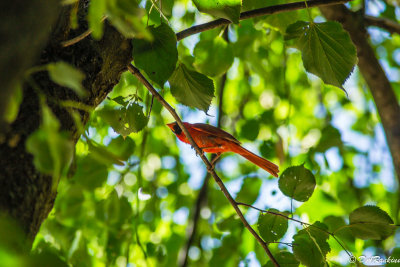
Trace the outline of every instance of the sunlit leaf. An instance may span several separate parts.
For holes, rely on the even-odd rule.
[[[42,107],[42,123],[41,127],[29,136],[26,142],[26,148],[34,157],[33,161],[35,166],[40,172],[51,175],[55,178],[59,178],[67,169],[71,162],[74,149],[74,146],[71,140],[69,139],[67,134],[59,131],[60,124],[48,106],[44,105]]]
[[[316,183],[314,175],[309,170],[304,167],[304,165],[299,165],[301,166],[296,166],[287,168],[281,175],[279,179],[279,187],[283,194],[296,200],[304,202],[308,200],[311,196],[314,190]]]
[[[126,110],[125,108],[115,109],[108,107],[106,107],[96,112],[98,115],[114,129],[114,131],[122,135],[122,136],[126,136],[130,134],[132,132],[131,131],[128,127],[126,120]]]
[[[229,69],[233,62],[234,57],[233,52],[231,45],[226,42],[222,37],[218,37],[212,40],[202,40],[197,43],[193,51],[194,57],[195,58],[194,65],[198,71],[208,76],[215,77],[219,76],[226,72]]]
[[[171,92],[176,99],[181,103],[190,107],[194,107],[202,110],[206,112],[209,108],[212,99],[214,95],[214,86],[213,81],[206,76],[200,73],[190,70],[183,64],[179,64],[179,65],[170,78],[169,81],[171,88]]]
[[[91,28],[93,38],[97,39],[98,40],[102,37],[103,33],[103,16],[105,15],[106,11],[107,4],[107,0],[94,0],[90,2],[88,15],[88,19],[90,30]]]
[[[133,52],[133,58],[136,66],[144,71],[149,77],[152,80],[158,84],[162,88],[164,84],[175,70],[178,57],[178,53],[176,44],[177,42],[175,34],[169,26],[165,24],[161,24],[159,27],[149,26],[148,30],[154,36],[152,41],[145,40],[136,38],[132,40]]]
[[[77,95],[81,97],[85,96],[87,92],[85,90],[82,85],[82,81],[84,80],[85,76],[81,71],[69,64],[61,61],[57,62],[48,64],[47,67],[49,74],[50,78],[56,83],[62,86],[68,87],[74,91]]]
[[[91,140],[92,141],[88,141],[89,149],[90,153],[89,155],[100,162],[106,164],[116,164],[121,166],[125,165],[124,164],[121,158],[111,152],[107,150],[107,148]]]
[[[112,24],[121,33],[127,38],[144,38],[150,40],[153,38],[145,26],[141,21],[142,18],[145,14],[145,10],[139,7],[137,1],[123,0],[107,0],[107,10],[106,14],[108,19]]]
[[[119,97],[112,98],[111,100],[125,107],[129,104],[129,102],[125,100],[125,98],[121,96],[117,96]]]
[[[217,17],[225,18],[235,23],[238,23],[239,21],[240,12],[241,8],[241,0],[220,0],[216,1],[210,0],[193,0],[194,3],[199,10],[199,11],[213,15]]]
[[[148,118],[144,114],[142,109],[144,109],[140,105],[135,103],[131,103],[127,108],[123,107],[123,108],[116,109],[108,107],[106,107],[98,111],[98,115],[108,123],[115,131],[123,136],[126,136],[133,132],[135,133],[140,131],[146,126],[148,122]]]
[[[142,130],[146,126],[148,122],[148,118],[144,115],[143,111],[143,107],[138,104],[134,103],[131,103],[128,107],[126,111],[126,122],[127,122],[129,126],[129,130],[135,133],[136,133]]]
[[[392,219],[387,213],[376,206],[364,206],[359,208],[358,208],[351,213],[349,217],[350,224],[349,225],[350,228],[355,237],[363,239],[368,239],[381,240],[385,239],[394,233],[396,228]]]
[[[18,83],[12,91],[8,102],[5,110],[4,117],[3,117],[6,122],[11,123],[17,118],[18,112],[23,98],[23,94],[22,85]]]
[[[311,23],[302,21],[298,21],[287,28],[286,40],[295,39],[296,45],[301,52],[304,66],[306,70],[318,76],[327,84],[333,85],[343,89],[342,86],[353,70],[357,62],[357,56],[356,49],[350,38],[349,34],[342,28],[341,24],[337,22]]]

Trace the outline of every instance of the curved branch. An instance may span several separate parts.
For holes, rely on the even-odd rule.
[[[400,34],[400,24],[395,22],[395,21],[383,18],[379,18],[367,15],[367,16],[364,17],[364,21],[366,25],[371,26],[375,26],[383,29],[388,31],[392,34],[395,33]]]
[[[176,112],[154,88],[140,72],[137,68],[130,64],[128,65],[128,69],[154,96],[170,113],[174,118],[182,130],[192,146],[203,161],[206,166],[208,171],[214,179],[232,206],[235,210],[243,224],[256,239],[258,241],[265,251],[274,265],[278,267],[280,266],[272,254],[267,244],[255,231],[249,224],[238,206],[236,202],[231,195],[220,178],[216,173],[211,164],[205,156],[203,152],[194,141],[190,134],[186,128],[182,121]]]
[[[304,1],[284,4],[265,7],[244,12],[241,13],[239,20],[243,20],[261,16],[281,13],[291,11],[307,8],[331,5],[334,5],[346,3],[353,0],[313,0],[311,1]],[[193,26],[180,32],[176,34],[178,42],[179,41],[187,37],[198,33],[216,28],[220,26],[231,24],[232,22],[226,19],[221,18],[216,20],[202,24]]]

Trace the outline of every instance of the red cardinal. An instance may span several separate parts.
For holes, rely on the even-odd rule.
[[[279,170],[278,166],[271,162],[254,154],[241,146],[238,140],[230,134],[216,127],[207,124],[199,123],[192,124],[185,122],[183,123],[196,143],[204,152],[215,153],[217,154],[217,160],[221,153],[230,151],[239,154],[256,165],[262,168],[277,178]],[[167,125],[182,142],[190,144],[182,130],[176,122],[167,124]],[[211,164],[212,164],[216,161],[214,160]]]

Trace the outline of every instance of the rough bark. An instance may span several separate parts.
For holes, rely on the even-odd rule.
[[[62,48],[60,42],[74,37],[87,29],[86,21],[87,1],[80,1],[79,14],[80,29],[74,30],[69,29],[69,7],[63,7],[50,35],[46,47],[35,57],[40,59],[36,61],[35,65],[43,65],[48,63],[62,60],[75,66],[85,73],[86,77],[83,83],[89,94],[86,99],[80,100],[71,90],[54,84],[49,78],[47,72],[40,72],[33,75],[33,79],[47,97],[48,104],[60,121],[62,129],[68,131],[72,139],[76,142],[79,137],[75,126],[68,112],[56,103],[60,100],[70,100],[79,101],[94,107],[100,104],[118,81],[121,73],[125,70],[131,59],[131,43],[122,36],[110,26],[106,26],[103,38],[99,41],[92,40],[90,36],[73,46]],[[40,123],[40,108],[37,93],[25,83],[23,101],[16,121],[6,129],[4,134],[0,141],[0,211],[10,215],[20,223],[28,238],[32,241],[37,233],[41,224],[48,215],[53,206],[56,194],[52,189],[52,178],[36,171],[32,161],[33,157],[25,150],[25,141],[30,134],[37,129]],[[81,112],[83,124],[87,122],[89,114]],[[42,30],[47,32],[47,28]]]
[[[358,60],[359,58],[358,67],[370,90],[374,99],[384,129],[388,144],[392,157],[395,171],[400,182],[400,107],[397,99],[389,80],[379,62],[372,47],[369,43],[367,34],[361,14],[349,11],[344,5],[333,6],[321,7],[321,11],[326,18],[330,20],[335,20],[341,23],[349,33],[353,42],[357,48]]]

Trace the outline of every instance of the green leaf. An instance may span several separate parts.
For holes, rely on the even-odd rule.
[[[92,157],[87,156],[82,158],[82,157],[77,159],[77,168],[73,178],[76,181],[87,189],[92,190],[103,185],[106,180],[107,180],[108,174],[107,166],[92,158]]]
[[[295,166],[287,168],[282,174],[279,179],[279,187],[283,194],[294,199],[298,201],[304,202],[308,200],[311,196],[315,188],[316,184],[315,178],[311,171],[305,168],[303,164],[299,166]]]
[[[98,115],[112,127],[115,131],[123,136],[126,136],[133,132],[138,132],[142,130],[146,126],[148,122],[148,118],[144,114],[142,110],[143,109],[140,105],[135,103],[131,103],[127,108],[114,109],[109,107],[106,107],[98,111]]]
[[[238,218],[237,214],[234,214],[226,218],[224,218],[218,221],[217,224],[218,229],[223,232],[232,232],[236,230],[238,226],[242,225],[242,224]]]
[[[346,242],[347,246],[348,245],[354,242],[354,237],[351,232],[347,225],[345,221],[342,217],[334,216],[331,215],[324,218],[323,223],[328,226],[329,231],[334,234],[341,239]]]
[[[315,149],[316,152],[324,152],[330,148],[333,147],[341,147],[343,144],[341,138],[340,132],[335,128],[331,125],[329,125],[322,129],[321,134],[321,138],[318,143]]]
[[[55,213],[55,217],[58,222],[64,226],[75,227],[76,224],[81,221],[84,215],[82,211],[84,207],[85,198],[84,193],[83,187],[77,184],[72,185],[63,192],[63,196],[69,196],[63,198],[63,201],[56,201],[56,208],[57,212]]]
[[[213,81],[206,76],[202,74],[195,71],[189,70],[184,64],[179,64],[179,65],[172,75],[169,80],[172,95],[181,103],[187,106],[197,108],[203,110],[205,113],[208,110],[214,95],[214,86]]]
[[[98,111],[97,112],[98,115],[114,129],[114,131],[122,135],[122,136],[126,136],[130,134],[131,132],[127,125],[126,124],[126,108],[115,109],[108,107],[104,107],[104,108]]]
[[[116,138],[112,139],[110,143],[108,144],[107,149],[119,157],[124,160],[128,160],[129,157],[133,154],[135,147],[135,143],[132,138],[128,137],[124,137],[120,135]]]
[[[257,225],[261,236],[267,243],[276,241],[283,237],[287,230],[288,226],[288,221],[286,218],[273,214],[267,213],[263,213],[259,216]],[[275,209],[269,209],[269,211],[276,213],[282,214],[284,214],[279,211]]]
[[[122,106],[126,107],[129,103],[128,101],[125,101],[125,98],[121,96],[117,96],[119,97],[112,98],[111,100],[117,103]]]
[[[4,116],[4,120],[8,123],[12,123],[17,117],[19,110],[19,108],[23,98],[23,94],[22,85],[19,83],[17,83],[13,90],[12,90],[6,105]]]
[[[306,70],[320,77],[326,84],[330,84],[338,87],[344,90],[342,86],[353,70],[357,61],[356,49],[350,38],[349,34],[343,29],[339,22],[310,23],[302,21],[299,21],[287,27],[286,40],[295,39],[296,45],[301,52],[304,66]]]
[[[147,29],[142,21],[143,16],[146,14],[144,9],[138,7],[137,1],[125,0],[107,0],[107,10],[106,14],[108,19],[117,30],[127,38],[144,38],[148,40],[152,40],[152,35]]]
[[[92,0],[89,5],[88,18],[89,27],[92,32],[91,35],[92,33],[93,38],[97,40],[101,39],[101,38],[103,34],[103,16],[105,15],[107,8],[107,0]]]
[[[276,262],[277,261],[280,265],[282,267],[298,267],[300,263],[297,260],[293,254],[287,251],[282,251],[275,255]],[[275,265],[270,261],[269,261],[262,267],[274,267]]]
[[[305,29],[309,26],[309,22],[302,21],[298,21],[292,24],[287,27],[285,36],[284,37],[285,41],[288,41],[293,39],[297,39],[301,38],[304,33],[305,33]]]
[[[349,226],[354,236],[358,238],[365,239],[381,240],[385,239],[394,233],[396,227],[392,219],[387,213],[376,206],[364,206],[354,210],[349,217]]]
[[[400,247],[395,247],[397,248],[394,248],[390,256],[391,260],[392,261],[388,261],[386,267],[394,267],[398,266],[399,262],[398,261],[399,258],[400,260]],[[396,258],[397,260],[395,260]]]
[[[300,262],[306,266],[315,267],[326,266],[326,254],[330,251],[330,247],[327,241],[329,235],[321,229],[327,230],[327,226],[319,222],[312,224],[317,227],[311,226],[299,231],[293,238],[293,251],[295,256]],[[320,228],[319,230],[316,227]]]
[[[208,76],[216,77],[222,75],[229,69],[232,64],[234,59],[233,50],[230,44],[228,44],[222,37],[218,37],[212,40],[202,40],[197,43],[193,51],[194,56],[195,58],[194,65],[198,71]]]
[[[48,106],[43,104],[42,109],[42,123],[39,129],[32,133],[27,139],[26,144],[26,148],[29,153],[33,154],[34,158],[33,161],[36,169],[45,174],[52,175],[54,179],[59,178],[64,173],[65,173],[71,163],[74,149],[74,144],[69,139],[67,134],[63,132],[59,132],[60,125],[57,119],[51,111]]]
[[[241,0],[216,0],[218,1],[210,0],[193,0],[194,3],[199,11],[210,14],[217,17],[228,19],[234,23],[238,23],[239,21],[241,6]]]
[[[132,209],[128,201],[125,197],[118,197],[117,191],[113,190],[107,197],[106,199],[98,203],[96,207],[96,217],[100,220],[106,222],[108,226],[113,226],[113,231],[118,231],[125,222],[130,220],[132,215]]]
[[[72,89],[78,96],[82,97],[86,95],[86,92],[81,83],[84,80],[85,76],[81,71],[69,64],[61,61],[57,62],[48,64],[47,67],[51,80],[60,85]]]
[[[121,158],[111,152],[107,150],[107,148],[99,144],[92,140],[88,140],[88,144],[90,153],[89,155],[94,159],[102,163],[107,164],[114,164],[122,166],[124,166],[124,164]]]
[[[256,177],[253,177],[249,178],[245,178],[243,181],[242,187],[236,197],[236,201],[248,204],[251,204],[255,202],[258,197],[260,188],[262,183],[261,180]]]
[[[143,107],[138,104],[134,103],[131,103],[128,107],[126,111],[126,122],[127,122],[129,126],[129,130],[136,133],[142,130],[146,126],[148,122],[148,118],[144,115],[143,111]]]
[[[260,124],[257,120],[253,119],[248,119],[250,120],[246,120],[246,122],[242,125],[241,130],[240,132],[242,137],[252,141],[256,140],[257,137],[259,133],[260,128]]]
[[[151,33],[153,37],[152,41],[145,40],[136,38],[132,40],[133,52],[133,57],[135,64],[138,68],[143,69],[150,79],[158,84],[162,88],[164,84],[175,70],[178,57],[177,44],[176,36],[172,29],[167,24],[162,24],[154,29],[154,26],[149,26],[148,29]]]
[[[43,251],[39,254],[32,254],[29,258],[29,264],[25,265],[26,266],[30,266],[34,267],[39,266],[51,266],[64,267],[68,267],[69,265],[64,260],[60,259],[60,257],[53,253],[49,251]]]

